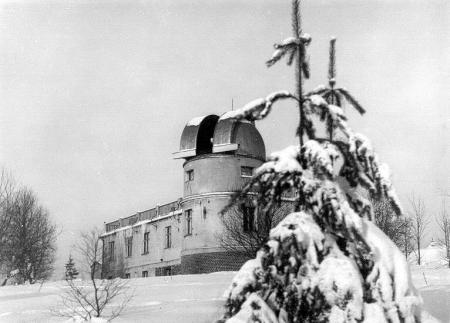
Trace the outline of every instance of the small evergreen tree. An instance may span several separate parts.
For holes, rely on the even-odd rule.
[[[91,321],[95,317],[101,317],[110,322],[121,314],[131,300],[133,296],[127,280],[118,279],[99,279],[96,275],[96,271],[102,258],[102,249],[101,232],[97,228],[90,231],[82,233],[78,242],[74,249],[81,264],[81,270],[87,275],[88,279],[81,282],[73,280],[78,273],[71,255],[66,266],[66,278],[67,288],[60,294],[61,302],[56,309],[52,311],[54,315],[58,316],[69,317],[73,320]]]
[[[296,95],[286,91],[274,92],[266,97],[254,100],[238,110],[229,112],[221,118],[247,119],[252,121],[264,118],[270,113],[274,103],[283,99],[291,99],[298,102],[300,110],[300,120],[297,132],[301,143],[273,154],[269,160],[258,168],[253,178],[234,199],[232,203],[242,203],[249,195],[255,198],[259,217],[264,217],[281,203],[284,193],[296,191],[296,212],[290,214],[272,230],[268,241],[258,252],[256,258],[245,263],[235,277],[227,292],[228,296],[222,321],[233,322],[416,322],[422,322],[421,299],[412,283],[406,259],[392,241],[372,222],[373,212],[370,200],[386,199],[395,213],[392,217],[402,217],[402,209],[391,183],[388,166],[380,162],[369,141],[364,135],[354,132],[347,123],[347,119],[340,105],[344,102],[363,113],[361,106],[346,90],[335,88],[334,39],[330,51],[329,89],[322,85],[303,96],[302,76],[307,77],[310,72],[306,60],[306,47],[311,41],[311,37],[300,30],[299,0],[292,0],[294,35],[275,45],[275,53],[267,64],[271,66],[287,54],[289,65],[296,56]],[[329,133],[328,138],[318,138],[314,126],[315,116],[325,122]]]
[[[67,263],[65,265],[65,279],[67,280],[71,280],[76,279],[79,273],[75,266],[74,259],[73,261],[72,255],[69,255],[69,259]]]

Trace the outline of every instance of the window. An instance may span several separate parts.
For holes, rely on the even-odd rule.
[[[185,174],[186,174],[185,180],[186,182],[189,181],[193,181],[194,179],[194,170],[187,170]]]
[[[130,277],[130,273],[126,273],[125,276],[126,279],[129,279]]]
[[[148,271],[142,271],[142,277],[146,278],[147,276],[148,278]]]
[[[192,209],[190,209],[185,211],[185,236],[192,235]]]
[[[148,254],[149,252],[149,232],[145,232],[144,235],[144,247],[143,254]]]
[[[253,169],[255,168],[246,166],[241,166],[241,176],[244,177],[252,177],[253,175]]]
[[[171,226],[169,226],[165,228],[165,248],[171,248]]]
[[[111,241],[108,243],[109,251],[109,258],[111,261],[115,260],[115,241]]]
[[[243,209],[243,231],[245,232],[249,232],[254,231],[254,216],[255,208],[253,207],[246,206],[244,205],[242,209]]]
[[[126,240],[126,251],[127,257],[132,257],[132,237],[127,237]]]

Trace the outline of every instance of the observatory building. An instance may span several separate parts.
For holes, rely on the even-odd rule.
[[[226,251],[221,246],[219,238],[223,230],[220,212],[229,202],[231,196],[242,188],[245,183],[249,181],[255,169],[265,161],[266,155],[263,139],[252,122],[240,121],[215,115],[209,115],[195,118],[188,122],[182,132],[179,151],[174,154],[174,158],[183,159],[184,183],[183,196],[175,201],[160,205],[145,211],[107,223],[102,237],[103,243],[103,255],[102,274],[103,278],[122,277],[139,277],[180,274],[206,273],[216,271],[237,270],[247,258],[242,253]],[[252,212],[248,210],[243,217]]]

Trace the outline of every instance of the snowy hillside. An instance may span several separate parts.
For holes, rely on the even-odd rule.
[[[444,246],[436,242],[432,241],[429,246],[421,250],[421,265],[434,267],[445,266],[447,265],[446,256],[446,251]],[[409,261],[412,265],[417,263],[418,254],[414,251],[409,257]]]
[[[224,301],[223,292],[228,286],[235,273],[229,272],[201,275],[190,275],[166,277],[156,277],[131,279],[130,283],[135,290],[135,296],[127,310],[115,322],[175,323],[176,322],[191,323],[213,322],[220,315]],[[67,318],[53,317],[50,311],[58,302],[58,296],[64,287],[63,281],[44,284],[40,290],[39,285],[17,286],[10,286],[0,287],[0,322],[14,323],[37,322],[67,322]],[[418,287],[424,299],[425,309],[443,322],[450,322],[450,270],[446,268],[433,269],[425,266],[424,267],[412,266],[412,273],[415,286]]]

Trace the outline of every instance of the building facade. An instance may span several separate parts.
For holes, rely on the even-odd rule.
[[[222,231],[221,217],[220,213],[229,202],[232,195],[241,189],[243,185],[249,181],[255,168],[259,167],[265,160],[266,153],[263,139],[253,123],[245,121],[239,121],[214,115],[195,118],[186,124],[181,136],[179,152],[174,153],[174,158],[184,159],[183,169],[184,173],[184,192],[182,197],[177,200],[106,224],[103,236],[103,257],[102,274],[103,278],[124,277],[140,277],[179,274],[190,274],[229,270],[237,270],[247,258],[242,253],[225,251],[221,246],[219,237]]]

